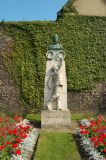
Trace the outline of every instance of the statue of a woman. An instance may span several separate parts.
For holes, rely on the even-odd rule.
[[[53,110],[67,110],[67,81],[65,67],[65,60],[64,62],[65,57],[65,53],[62,46],[59,42],[59,37],[56,33],[55,35],[54,33],[52,41],[53,40],[52,44],[49,45],[48,50],[46,54],[46,72],[45,81],[44,98],[44,109]]]
[[[50,75],[47,82],[48,88],[50,89],[51,93],[51,95],[49,101],[47,103],[47,108],[50,110],[56,110],[61,109],[59,103],[59,101],[61,89],[63,86],[61,71],[62,60],[60,61],[61,63],[57,65],[54,65],[51,69]]]

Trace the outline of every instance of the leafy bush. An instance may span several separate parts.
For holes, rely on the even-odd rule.
[[[61,44],[62,44],[66,53],[66,67],[68,82],[68,90],[74,90],[78,91],[90,89],[94,86],[96,82],[101,82],[106,80],[106,17],[99,17],[77,16],[65,16],[64,19],[59,19],[55,22],[41,22],[37,21],[33,22],[18,22],[4,23],[2,24],[6,33],[14,38],[14,47],[13,51],[5,60],[5,64],[11,73],[19,87],[21,96],[24,104],[24,106],[28,105],[30,111],[40,110],[43,105],[44,80],[46,63],[46,59],[45,57],[47,50],[48,45],[51,43],[51,36],[56,32],[60,37]]]

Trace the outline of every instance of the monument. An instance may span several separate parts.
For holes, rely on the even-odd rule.
[[[70,112],[67,107],[67,82],[65,66],[65,52],[63,51],[63,47],[59,42],[59,38],[57,34],[53,35],[53,44],[49,45],[48,50],[46,56],[47,61],[46,62],[46,73],[45,78],[44,97],[44,110],[42,110],[41,115],[41,127],[44,128],[49,128],[53,129],[58,128],[56,129],[63,128],[70,128]]]

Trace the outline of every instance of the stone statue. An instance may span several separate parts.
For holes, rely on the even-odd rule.
[[[62,61],[61,62],[59,65],[56,66],[55,64],[51,69],[51,70],[47,83],[48,87],[51,91],[51,95],[49,101],[47,103],[47,108],[50,110],[61,110],[60,103],[59,104],[60,100],[60,96],[62,87],[63,86],[62,77],[61,71]]]
[[[46,54],[46,72],[45,77],[44,96],[44,108],[41,112],[41,127],[44,129],[70,129],[71,124],[70,119],[70,112],[67,107],[67,80],[66,73],[64,57],[65,59],[65,53],[62,46],[59,42],[59,38],[57,34],[56,33],[53,37],[53,43],[49,45],[48,50]]]
[[[65,59],[65,54],[63,50],[63,46],[59,43],[59,38],[57,34],[56,33],[53,37],[53,43],[49,45],[48,50],[46,56],[47,59],[46,64],[46,71],[45,82],[44,99],[44,109],[53,110],[67,110],[67,81],[65,68],[65,64],[64,57]]]

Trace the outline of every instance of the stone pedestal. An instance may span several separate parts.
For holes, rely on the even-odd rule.
[[[56,129],[62,129],[60,130],[66,129],[70,129],[71,127],[71,123],[70,112],[69,110],[65,111],[54,110],[52,111],[46,110],[42,110],[41,113],[41,128],[44,129],[53,129],[51,130]]]

